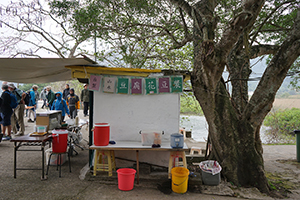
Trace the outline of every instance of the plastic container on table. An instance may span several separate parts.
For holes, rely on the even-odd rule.
[[[161,137],[163,133],[164,135],[164,131],[147,130],[144,130],[139,132],[141,135],[141,141],[143,146],[152,146],[154,144],[161,144]]]
[[[94,145],[99,146],[107,146],[109,144],[110,134],[110,124],[106,123],[95,123],[94,126]]]
[[[47,125],[35,125],[34,128],[34,132],[41,133],[47,132]]]
[[[182,134],[178,133],[174,133],[172,134],[171,135],[171,147],[174,148],[183,148],[184,144],[184,138]]]
[[[63,153],[67,151],[68,133],[68,131],[66,130],[52,130],[52,152],[55,153]]]

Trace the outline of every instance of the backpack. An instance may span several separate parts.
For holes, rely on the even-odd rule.
[[[26,95],[24,99],[25,105],[29,106],[29,104],[31,99],[30,92],[26,92]]]
[[[10,107],[13,109],[17,107],[18,106],[17,99],[15,95],[7,91],[6,91],[10,96],[11,100]]]

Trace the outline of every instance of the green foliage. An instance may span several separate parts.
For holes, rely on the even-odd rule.
[[[23,84],[19,86],[19,90],[20,89],[24,91],[29,91],[32,87],[33,85],[37,85],[38,87],[38,91],[40,91],[41,90],[49,84],[45,83],[43,84]]]
[[[73,28],[73,32],[76,33],[78,38],[96,37],[105,43],[106,47],[105,51],[100,51],[95,54],[100,61],[108,61],[108,66],[156,69],[154,68],[167,69],[192,69],[193,53],[192,38],[190,37],[192,32],[192,21],[182,12],[187,26],[183,25],[180,11],[177,6],[172,5],[169,1],[143,0],[139,1],[129,0],[118,1],[98,0],[89,0],[80,2],[80,6],[75,7],[72,0],[67,0],[59,1],[55,0],[50,6],[53,14],[69,20],[69,22]],[[190,35],[188,40],[184,37]]]
[[[203,112],[198,102],[192,94],[193,93],[184,93],[181,95],[180,102],[180,111],[182,114],[197,115],[203,115]]]
[[[270,112],[267,116],[264,121],[264,125],[270,127],[266,134],[268,138],[267,139],[269,143],[295,143],[295,137],[293,133],[293,131],[300,128],[300,109],[296,108],[291,108],[293,109],[280,110],[272,112]]]
[[[37,85],[38,86],[38,90],[39,94],[46,86],[51,86],[51,90],[54,92],[59,92],[57,91],[63,92],[64,89],[66,84],[69,84],[70,88],[74,88],[75,92],[75,94],[79,96],[80,98],[81,90],[83,89],[83,85],[76,80],[70,80],[68,81],[63,81],[55,82],[40,84],[23,84],[19,86],[20,89],[24,91],[27,91],[31,89],[33,85]]]

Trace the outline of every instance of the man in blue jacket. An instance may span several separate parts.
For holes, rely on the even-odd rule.
[[[61,92],[57,92],[56,94],[55,92],[56,98],[56,99],[53,103],[51,110],[61,110],[62,112],[62,121],[63,123],[66,113],[67,113],[70,118],[70,113],[66,102],[63,98],[62,100],[62,94]]]
[[[33,85],[31,90],[30,91],[30,98],[31,98],[28,106],[29,106],[33,107],[27,112],[29,112],[28,117],[28,119],[29,117],[28,122],[34,122],[36,118],[36,114],[35,110],[37,106],[36,96],[36,92],[38,88],[38,86],[37,85]],[[32,112],[34,116],[32,117],[34,117],[33,121],[31,118],[31,114]]]

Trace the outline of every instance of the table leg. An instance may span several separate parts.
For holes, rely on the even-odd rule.
[[[17,157],[16,159],[17,155],[17,142],[14,142],[14,178],[16,178],[16,161]]]
[[[44,153],[45,151],[44,152],[45,145],[43,142],[41,147],[42,155],[42,180],[46,179],[45,178],[44,175],[44,171],[45,157]]]
[[[140,151],[136,150],[136,161],[137,175],[137,184],[139,184],[139,152]]]

